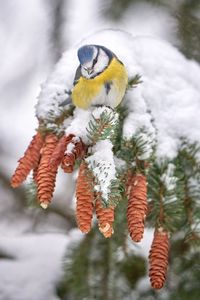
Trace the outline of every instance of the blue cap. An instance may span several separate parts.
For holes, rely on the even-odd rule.
[[[78,57],[81,65],[82,65],[92,60],[94,52],[94,47],[90,45],[86,45],[84,46],[80,48],[79,47],[78,53]]]

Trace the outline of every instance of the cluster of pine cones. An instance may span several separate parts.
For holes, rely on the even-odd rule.
[[[83,233],[88,233],[91,228],[93,213],[95,210],[100,232],[108,239],[113,235],[114,211],[115,207],[111,206],[106,208],[102,206],[101,197],[100,193],[94,192],[94,178],[84,158],[87,152],[87,147],[80,138],[71,134],[67,136],[58,137],[52,133],[44,136],[39,132],[37,132],[28,147],[20,161],[11,180],[12,187],[18,187],[26,178],[31,171],[33,172],[33,177],[37,187],[37,194],[38,200],[43,208],[47,208],[52,198],[55,186],[57,172],[59,165],[67,173],[73,172],[74,166],[77,160],[81,161],[76,187],[76,217],[78,226]],[[147,183],[146,176],[142,174],[133,174],[128,171],[126,182],[126,194],[128,199],[127,214],[128,229],[130,234],[131,239],[135,242],[140,242],[143,236],[144,230],[144,224],[147,213]],[[169,236],[161,227],[155,230],[154,237],[149,256],[150,268],[149,274],[152,287],[158,289],[162,288],[165,281],[168,263],[169,243]]]

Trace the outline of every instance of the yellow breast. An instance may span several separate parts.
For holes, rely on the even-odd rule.
[[[87,79],[81,76],[78,82],[74,87],[72,91],[72,100],[75,106],[79,107],[83,109],[87,109],[91,105],[93,100],[99,95],[100,95],[105,83],[108,82],[112,82],[116,90],[115,95],[116,101],[114,100],[116,107],[120,103],[125,93],[128,81],[128,75],[126,69],[123,64],[122,64],[114,57],[111,62],[107,68],[99,75],[92,79]],[[109,103],[102,103],[106,105],[109,105]]]

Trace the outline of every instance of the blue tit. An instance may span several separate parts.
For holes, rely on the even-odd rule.
[[[97,45],[86,45],[79,48],[78,53],[78,57],[80,64],[76,72],[74,82],[74,86],[71,92],[71,98],[74,105],[85,110],[91,106],[100,105],[104,105],[109,106],[113,108],[119,105],[123,98],[127,87],[128,81],[128,74],[126,69],[122,62],[119,60],[115,54],[105,47]]]

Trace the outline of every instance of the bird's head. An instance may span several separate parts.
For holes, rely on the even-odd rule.
[[[81,68],[81,72],[82,76],[88,79],[93,78],[102,72],[109,64],[111,60],[114,55],[110,50],[102,46],[94,45],[86,45],[79,48],[78,53],[78,57],[80,62]]]

